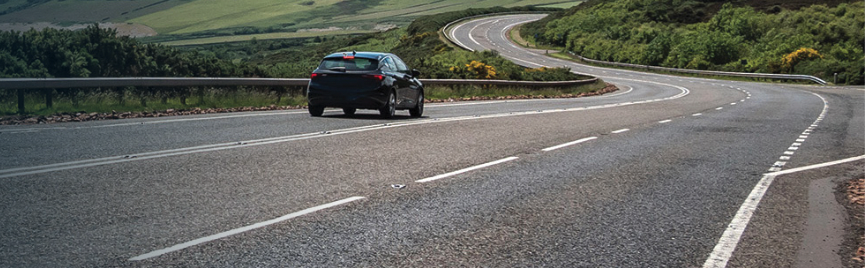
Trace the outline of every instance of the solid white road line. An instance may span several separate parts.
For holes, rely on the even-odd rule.
[[[467,24],[464,23],[461,23],[452,29],[450,34],[452,38],[455,34],[457,30],[458,29],[463,26]],[[461,47],[468,49],[473,52],[474,52],[474,49],[472,49],[460,42],[457,38],[453,38],[456,43]]]
[[[471,34],[473,32],[480,26],[486,24],[494,22],[492,21],[485,21],[487,22],[483,22],[476,25],[471,29],[469,31],[469,39],[474,43],[482,47],[484,46],[478,42]]]
[[[181,116],[167,116],[162,120],[155,120],[158,118],[135,118],[138,119],[144,119],[144,121],[136,122],[116,123],[112,124],[89,126],[59,127],[34,128],[18,129],[10,129],[3,133],[15,134],[36,132],[48,130],[68,130],[89,129],[132,126],[139,126],[153,124],[171,123],[197,121],[212,120],[234,118],[269,116],[277,116],[309,113],[305,111],[265,111],[263,112],[243,112],[233,115],[213,116],[205,117],[183,118],[175,118]],[[166,119],[171,117],[176,117],[173,119]],[[207,116],[205,115],[196,115],[199,116]],[[206,114],[210,116],[214,114]]]
[[[551,151],[570,146],[589,141],[596,139],[598,138],[596,137],[588,137],[590,138],[586,138],[558,145],[543,149],[541,150],[547,152]]]
[[[722,235],[719,242],[714,248],[710,256],[703,265],[704,268],[724,268],[731,257],[742,235],[759,203],[776,176],[769,175],[765,175],[749,195],[739,209],[731,222]]]
[[[277,116],[295,114],[302,114],[309,113],[306,111],[302,111],[294,110],[296,111],[276,112],[267,112],[247,113],[243,113],[235,115],[216,116],[210,117],[188,118],[184,118],[160,120],[138,122],[122,123],[94,126],[80,127],[76,127],[73,129],[92,128],[102,128],[126,126],[130,126],[152,124],[171,123],[184,122],[208,120],[213,120],[233,118],[253,117],[262,116]],[[148,118],[140,118],[144,120]]]
[[[158,250],[128,259],[131,261],[139,261],[159,256],[168,253],[181,250],[189,247],[230,236],[277,223],[308,214],[329,208],[366,198],[357,196],[306,209],[296,212],[274,219],[250,225],[194,240],[163,249]]]
[[[802,167],[790,169],[778,172],[768,173],[765,175],[777,176],[794,173],[804,171],[826,167],[856,161],[865,160],[865,155],[854,157],[845,159],[829,162],[818,164]]]
[[[511,161],[518,159],[518,157],[510,157],[479,165],[459,170],[452,172],[439,175],[419,180],[415,181],[419,183],[424,183],[433,181],[453,176],[472,171]]]

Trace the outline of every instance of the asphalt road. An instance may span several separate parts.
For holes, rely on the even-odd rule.
[[[470,102],[427,105],[424,118],[378,119],[374,111],[360,111],[357,117],[343,117],[340,111],[328,111],[323,118],[312,118],[304,111],[246,113],[45,125],[0,127],[0,267],[59,266],[336,267],[425,266],[688,267],[705,265],[736,214],[769,169],[784,170],[865,155],[865,91],[861,89],[728,81],[670,76],[584,66],[545,57],[511,45],[502,36],[508,26],[538,18],[536,14],[475,20],[458,27],[454,34],[466,45],[479,49],[494,48],[508,58],[525,65],[565,66],[618,85],[622,90],[605,96],[571,99]],[[830,176],[846,178],[862,172],[862,161],[774,177],[727,266],[795,266],[808,225],[808,189],[810,182]]]

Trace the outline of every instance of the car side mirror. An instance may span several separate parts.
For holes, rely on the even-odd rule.
[[[416,69],[412,69],[411,71],[411,75],[416,78],[420,76],[420,72]]]

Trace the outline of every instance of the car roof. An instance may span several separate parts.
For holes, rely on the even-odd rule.
[[[359,52],[349,51],[347,52],[339,52],[331,54],[325,57],[326,58],[341,58],[347,55],[354,55],[355,57],[362,58],[375,59],[379,59],[385,56],[391,56],[394,54],[382,52]]]

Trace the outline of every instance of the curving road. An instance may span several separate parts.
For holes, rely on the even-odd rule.
[[[340,111],[327,111],[323,118],[312,118],[304,111],[247,113],[49,125],[0,127],[0,233],[0,266],[221,266],[333,267],[338,266],[555,266],[559,267],[756,266],[792,266],[812,260],[800,251],[814,229],[808,200],[822,197],[810,188],[834,184],[830,179],[861,175],[863,160],[789,174],[763,175],[771,170],[788,170],[865,154],[865,93],[860,89],[754,83],[678,77],[584,66],[549,58],[510,44],[502,35],[508,27],[539,18],[536,14],[475,19],[456,28],[453,35],[472,49],[494,49],[513,61],[530,66],[567,66],[578,72],[597,76],[623,89],[607,96],[572,99],[471,102],[428,105],[424,119],[379,120],[373,111],[360,111],[357,117],[343,117]],[[740,209],[759,184],[768,185],[743,233],[736,235]],[[721,237],[739,236],[732,244]]]

